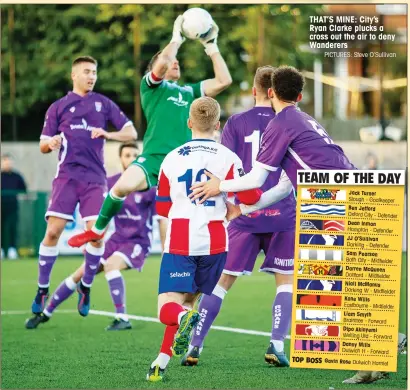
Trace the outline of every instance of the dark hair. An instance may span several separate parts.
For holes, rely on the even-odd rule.
[[[4,158],[8,159],[12,159],[12,158],[11,154],[7,153],[3,154],[1,156],[2,160]]]
[[[148,72],[152,71],[154,64],[159,56],[162,52],[162,50],[159,51],[155,54],[154,55],[151,59],[147,67],[147,72]]]
[[[255,73],[254,81],[254,85],[258,92],[263,93],[267,96],[268,92],[268,89],[272,87],[272,76],[275,69],[274,67],[267,65],[268,66],[263,66],[258,68]]]
[[[302,91],[304,87],[305,82],[304,77],[296,68],[289,66],[280,66],[273,71],[272,78],[272,87],[278,99],[287,102],[296,102],[299,95]]]
[[[130,148],[134,148],[138,151],[137,152],[139,151],[137,144],[132,142],[128,142],[130,143],[122,143],[119,148],[119,156],[121,157],[123,149],[128,147]]]
[[[81,56],[79,57],[78,57],[72,62],[72,66],[76,65],[80,63],[86,62],[91,63],[97,66],[98,66],[98,64],[97,60],[90,56]]]

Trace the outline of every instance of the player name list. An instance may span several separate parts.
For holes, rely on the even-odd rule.
[[[404,171],[344,171],[342,177],[340,172],[330,171],[304,171],[298,173],[294,298],[291,346],[291,367],[368,370],[397,372],[397,354],[402,254],[402,239],[404,204]]]

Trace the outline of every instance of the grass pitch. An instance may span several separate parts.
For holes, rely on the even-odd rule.
[[[367,385],[344,385],[340,382],[352,375],[355,371],[275,368],[267,366],[263,358],[270,337],[211,330],[198,367],[182,367],[175,357],[169,365],[164,382],[152,384],[145,380],[148,367],[159,351],[164,327],[160,323],[131,320],[133,327],[132,331],[116,332],[107,332],[103,329],[112,321],[110,317],[91,315],[84,319],[76,313],[76,294],[58,308],[72,312],[56,312],[49,323],[39,325],[37,330],[25,330],[23,321],[30,316],[31,303],[36,291],[37,259],[25,259],[17,261],[2,261],[2,357],[1,388],[58,388],[62,389],[97,388],[228,388],[315,389],[381,388],[386,389],[406,388],[407,364],[406,354],[399,356],[398,373],[390,373],[390,379]],[[271,327],[271,307],[275,292],[275,284],[272,276],[255,272],[252,277],[242,277],[228,294],[215,325],[269,332]],[[127,302],[129,314],[156,318],[156,300],[160,258],[153,255],[148,260],[142,274],[132,270],[124,273],[127,290]],[[100,274],[95,280],[92,292],[92,309],[112,312],[113,308],[105,278]],[[52,276],[51,291],[83,261],[78,258],[60,258],[55,265]],[[403,258],[400,331],[406,333],[406,264]],[[285,346],[289,354],[289,340]]]

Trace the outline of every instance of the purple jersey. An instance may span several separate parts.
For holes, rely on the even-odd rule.
[[[239,156],[243,163],[243,167],[246,173],[250,172],[254,161],[258,153],[261,138],[269,122],[276,116],[270,107],[255,107],[245,112],[231,116],[228,120],[224,128],[222,135],[221,143]],[[230,223],[239,230],[253,233],[267,233],[292,230],[295,228],[295,213],[296,205],[293,192],[288,197],[273,205],[245,216],[241,216]],[[271,173],[261,188],[263,191],[267,191],[278,183],[281,172],[281,169]]]
[[[95,128],[107,129],[107,121],[111,122],[118,131],[126,125],[131,123],[128,118],[124,115],[116,104],[106,97],[98,93],[90,92],[82,97],[70,91],[67,95],[52,104],[47,111],[43,130],[40,139],[47,139],[59,134],[62,138],[62,144],[59,154],[59,161],[55,177],[67,179],[71,178],[87,182],[106,184],[106,172],[104,166],[103,148],[105,143],[105,138],[91,139],[91,131]]]
[[[334,144],[324,129],[313,118],[292,105],[285,108],[269,123],[261,143],[261,147],[256,160],[258,164],[271,171],[275,171],[281,167],[286,173],[295,188],[297,188],[297,170],[308,169],[349,170],[356,169],[350,162],[340,147]]]
[[[150,190],[143,192],[134,192],[128,195],[120,211],[114,216],[115,232],[110,238],[116,241],[138,240],[138,243],[143,244],[150,245],[152,229],[152,219],[155,214],[155,203],[156,187],[152,187]],[[122,174],[118,174],[108,178],[108,187],[112,188]]]

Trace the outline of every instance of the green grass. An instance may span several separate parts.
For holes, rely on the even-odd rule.
[[[149,322],[133,321],[133,330],[125,332],[107,332],[103,329],[112,320],[107,317],[91,315],[84,319],[75,313],[56,313],[50,322],[31,332],[23,327],[28,314],[2,315],[2,379],[1,388],[156,388],[255,388],[288,389],[327,389],[331,386],[337,389],[353,387],[341,384],[342,380],[352,375],[353,371],[309,369],[283,369],[268,367],[263,358],[269,338],[211,330],[198,367],[180,367],[177,358],[171,362],[163,383],[150,384],[144,380],[149,365],[158,353],[164,328],[162,324]],[[275,293],[274,277],[256,272],[254,276],[241,278],[227,296],[215,325],[250,329],[269,332],[271,327],[271,306]],[[36,290],[37,262],[33,258],[17,261],[2,261],[2,311],[29,310]],[[159,263],[159,256],[151,256],[147,262],[143,273],[132,271],[125,272],[128,310],[130,314],[155,317]],[[92,291],[92,309],[114,311],[104,276],[97,276]],[[398,373],[391,373],[390,379],[362,386],[367,389],[380,388],[406,388],[406,355],[400,355]],[[81,258],[59,258],[52,275],[52,290],[81,263]],[[402,288],[402,310],[400,330],[406,332],[406,289]],[[59,309],[76,309],[76,294],[62,305]],[[403,281],[407,280],[406,273],[403,267]],[[289,353],[289,341],[285,345]]]

